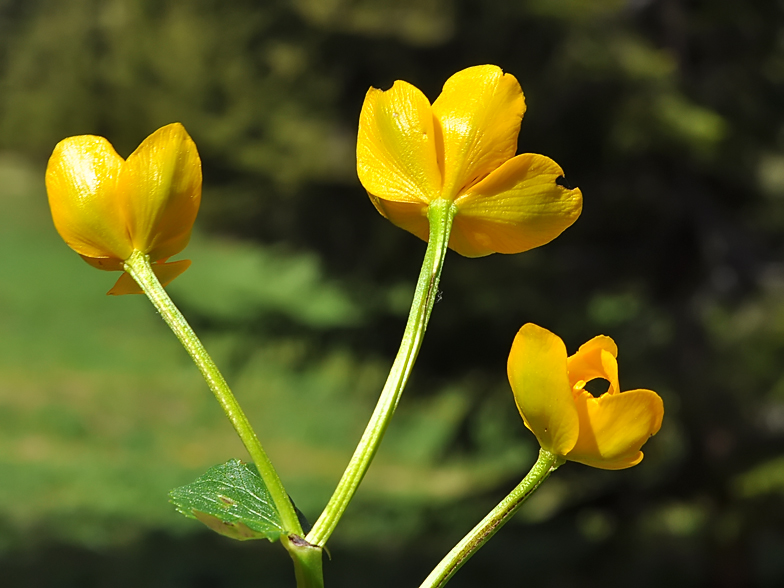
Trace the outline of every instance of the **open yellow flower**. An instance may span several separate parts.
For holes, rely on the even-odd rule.
[[[563,340],[547,330],[530,323],[523,326],[515,337],[508,361],[508,375],[516,403],[526,425],[536,436],[542,448],[566,459],[602,469],[624,469],[635,465],[643,459],[642,445],[660,430],[664,411],[662,399],[653,391],[640,389],[621,393],[618,380],[617,348],[611,337],[597,336],[581,346],[577,353],[568,358]],[[599,377],[609,382],[609,390],[597,398],[585,389],[586,383]]]
[[[124,269],[124,263],[136,250],[149,256],[154,272],[165,286],[188,268],[189,260],[165,263],[166,259],[180,252],[187,245],[200,204],[202,180],[200,159],[194,143],[181,124],[173,123],[154,132],[125,160],[118,155],[110,143],[102,137],[87,135],[71,137],[58,143],[48,163],[46,174],[46,187],[55,227],[66,243],[88,263],[100,269],[115,271]],[[127,273],[123,274],[108,294],[141,293],[140,289]]]
[[[568,189],[556,183],[564,172],[555,162],[545,156],[534,154],[515,155],[519,130],[525,107],[523,93],[516,78],[493,65],[482,65],[460,71],[447,80],[439,97],[432,105],[420,90],[405,82],[397,80],[387,92],[372,88],[367,93],[360,116],[357,150],[358,176],[378,211],[395,224],[427,241],[429,228],[427,214],[428,205],[439,198],[452,202],[458,207],[448,247],[467,257],[478,257],[494,253],[518,253],[544,244],[555,238],[578,218],[583,207],[580,189]]]

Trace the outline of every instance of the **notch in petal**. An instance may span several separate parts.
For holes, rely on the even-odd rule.
[[[438,121],[443,143],[443,164],[444,176],[442,197],[453,200],[463,191],[511,158],[517,150],[517,140],[525,107],[524,97],[517,79],[510,74],[504,74],[498,66],[483,65],[465,69],[455,74],[446,81],[441,94],[433,104],[433,113]]]
[[[567,353],[563,341],[551,332],[529,322],[520,329],[514,340],[508,361],[508,375],[517,406],[526,425],[536,436],[542,448],[558,455],[567,455],[577,441],[579,430],[579,420],[567,375]]]
[[[573,387],[582,381],[581,389],[587,382],[598,378],[607,380],[610,384],[608,393],[612,394],[621,393],[618,377],[617,355],[618,353],[617,346],[612,338],[600,334],[581,346],[577,352],[568,358],[568,366],[570,382]]]
[[[396,202],[427,203],[438,197],[441,187],[441,173],[437,163],[434,123],[430,103],[421,91],[406,82],[396,81],[391,89],[384,91],[372,88],[367,93],[360,116],[357,147],[357,168],[360,181],[368,192],[377,198]]]
[[[519,253],[548,243],[576,221],[582,211],[582,195],[579,189],[568,189],[557,184],[556,180],[563,175],[563,170],[551,158],[535,154],[521,154],[508,161],[473,187],[456,201],[458,212],[455,218],[450,247],[462,255],[469,257],[479,257],[494,253]]]

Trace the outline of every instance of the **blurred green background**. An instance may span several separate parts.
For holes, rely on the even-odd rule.
[[[665,424],[638,468],[612,473],[567,463],[497,537],[455,577],[449,586],[782,586],[784,579],[784,3],[779,0],[688,2],[684,0],[186,0],[0,0],[0,585],[11,587],[211,588],[294,585],[287,554],[265,542],[233,543],[174,513],[166,492],[244,451],[189,359],[143,297],[104,297],[116,276],[89,268],[62,243],[51,224],[42,183],[46,160],[57,140],[75,134],[104,134],[126,157],[152,130],[180,120],[197,143],[204,162],[204,200],[193,241],[183,255],[194,264],[169,290],[223,369],[301,510],[315,519],[348,460],[394,357],[425,245],[378,216],[355,177],[353,152],[358,115],[366,90],[404,78],[435,99],[449,75],[472,64],[495,63],[521,80],[528,106],[519,151],[545,153],[559,162],[586,199],[583,217],[556,241],[530,253],[470,260],[449,253],[434,316],[413,378],[370,474],[330,543],[333,560],[326,563],[327,586],[417,586],[452,544],[519,481],[535,458],[536,445],[516,412],[505,374],[506,355],[517,328],[531,320],[563,336],[571,352],[596,333],[611,335],[619,344],[622,387],[655,389],[666,400]]]

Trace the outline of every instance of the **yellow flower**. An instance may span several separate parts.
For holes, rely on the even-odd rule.
[[[519,130],[525,107],[523,93],[516,79],[495,66],[483,65],[462,70],[447,80],[440,96],[432,105],[420,90],[405,82],[397,80],[389,91],[372,88],[367,93],[360,116],[357,149],[358,176],[378,211],[395,224],[427,241],[428,233],[427,207],[433,201],[443,199],[455,203],[457,210],[449,244],[450,248],[467,257],[478,257],[494,253],[517,253],[545,244],[556,237],[576,220],[583,208],[580,189],[568,189],[555,182],[564,175],[561,168],[549,158],[535,154],[515,155]]]
[[[154,271],[163,284],[167,284],[187,269],[190,264],[188,260],[164,263],[166,259],[180,252],[187,245],[200,202],[202,180],[200,159],[195,145],[181,124],[174,123],[161,128],[145,139],[126,161],[122,159],[105,138],[88,135],[70,137],[58,143],[48,163],[46,174],[46,187],[55,227],[66,243],[88,263],[100,269],[115,271],[124,269],[124,263],[136,250],[149,256]],[[108,294],[138,293],[142,291],[127,273],[123,274]]]
[[[522,327],[514,340],[508,361],[508,375],[516,403],[526,425],[536,436],[542,448],[566,459],[602,469],[623,469],[637,464],[644,458],[640,447],[660,429],[664,412],[662,399],[653,391],[640,389],[621,393],[618,380],[617,348],[611,337],[597,336],[581,346],[577,353],[568,358],[563,340],[547,330],[530,323]],[[608,391],[597,398],[585,390],[586,383],[599,377],[609,382]]]

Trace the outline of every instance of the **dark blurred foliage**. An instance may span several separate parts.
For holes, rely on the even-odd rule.
[[[359,359],[390,358],[397,348],[405,305],[398,300],[412,289],[425,245],[377,216],[355,177],[353,155],[357,118],[366,90],[404,78],[435,99],[448,76],[469,65],[493,62],[519,78],[528,104],[519,150],[544,153],[556,160],[585,197],[581,220],[550,245],[526,254],[470,260],[448,255],[439,301],[408,394],[419,399],[459,384],[466,399],[440,460],[469,460],[512,444],[530,447],[531,440],[511,407],[505,376],[505,358],[516,329],[531,320],[560,334],[571,351],[598,332],[610,335],[619,343],[622,387],[655,389],[665,398],[665,425],[636,469],[607,473],[569,464],[554,476],[551,487],[453,579],[454,586],[526,585],[547,586],[779,586],[784,580],[784,238],[784,2],[771,0],[692,2],[684,0],[294,0],[290,1],[4,0],[0,4],[0,147],[43,160],[57,141],[72,134],[95,133],[109,137],[123,156],[159,125],[179,119],[194,137],[204,160],[206,183],[201,228],[293,252],[316,254],[331,277],[347,285],[364,319],[340,326],[315,327],[280,318],[258,326],[264,337],[300,337],[314,356],[326,348],[344,347]],[[336,532],[333,564],[326,563],[328,585],[411,586],[523,473],[524,464],[492,485],[439,505],[390,505],[366,496],[348,512],[346,525],[364,517],[404,529],[405,541],[358,531],[362,546]],[[188,539],[195,553],[226,550],[199,578],[172,572],[195,558],[176,541],[155,537],[135,552],[143,569],[160,570],[131,585],[104,579],[88,553],[66,556],[42,549],[38,557],[87,565],[79,583],[37,581],[30,586],[251,586],[220,572],[222,566],[261,571],[267,562],[245,544],[233,551],[219,538]],[[231,330],[243,327],[215,319],[204,307],[185,308],[202,329]],[[33,553],[31,563],[14,563],[15,574],[40,564]],[[107,553],[105,562],[134,558]],[[414,510],[412,525],[399,521]]]

